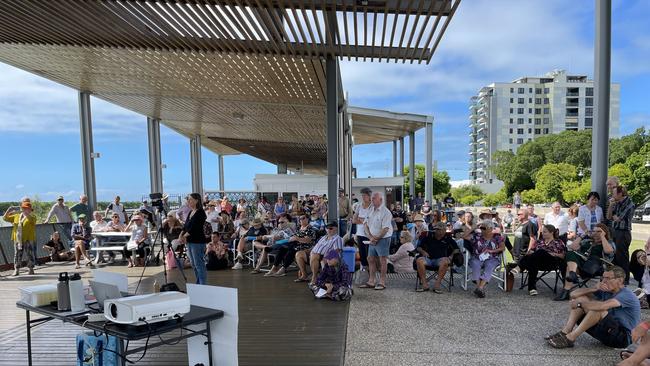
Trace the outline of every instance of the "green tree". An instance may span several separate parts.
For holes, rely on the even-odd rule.
[[[478,185],[462,185],[451,189],[452,196],[454,197],[457,202],[462,202],[462,199],[467,196],[475,196],[481,198],[486,194],[482,190]]]
[[[451,187],[449,174],[445,171],[433,171],[433,177],[432,196],[450,192]],[[421,164],[415,164],[415,194],[421,193],[425,196],[425,165]],[[408,194],[410,192],[409,167],[405,165],[404,172],[405,179],[404,186],[405,197],[410,198]]]
[[[575,181],[567,181],[562,184],[563,196],[565,201],[569,206],[577,201],[585,202],[586,197],[591,190],[591,180],[586,178],[583,182]]]
[[[487,194],[483,199],[483,204],[486,206],[497,206],[505,203],[509,200],[505,192],[505,191],[504,187],[497,192],[492,194]]]
[[[534,189],[529,189],[531,190],[525,190],[521,192],[522,201],[525,203],[543,203],[545,202],[545,198],[543,194],[538,191]]]
[[[468,195],[466,196],[465,196],[459,200],[458,201],[463,205],[471,206],[472,205],[481,199],[481,197],[480,196],[472,195]]]
[[[633,153],[626,161],[625,164],[632,173],[633,178],[632,182],[628,185],[628,194],[637,205],[639,205],[647,201],[650,197],[650,168],[644,165],[650,160],[650,142],[648,142],[637,152]]]
[[[610,141],[609,152],[609,165],[612,166],[616,164],[623,163],[633,154],[638,151],[646,144],[650,141],[650,136],[643,126],[631,134],[617,139],[613,139]]]
[[[575,166],[565,163],[550,163],[545,165],[536,173],[536,186],[535,190],[544,198],[546,202],[557,201],[566,206],[566,202],[563,196],[562,183],[574,181],[577,179],[577,172]]]

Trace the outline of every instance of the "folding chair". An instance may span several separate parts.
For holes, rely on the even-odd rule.
[[[538,272],[538,276],[537,278],[538,282],[542,282],[546,287],[553,291],[554,294],[556,294],[558,283],[561,279],[564,284],[564,278],[562,270],[558,267],[551,270],[543,270]],[[519,290],[523,289],[528,285],[529,275],[528,271],[520,272],[521,278],[521,284]],[[555,280],[553,288],[545,281],[544,277],[551,273],[555,273]]]
[[[491,277],[499,282],[498,287],[505,292],[506,288],[506,280],[507,276],[505,258],[504,252],[501,252],[499,256],[500,262],[491,275]],[[468,289],[468,284],[471,280],[470,279],[471,270],[469,266],[470,253],[466,252],[464,256],[464,273],[462,287],[466,292]]]
[[[448,289],[448,292],[451,292],[451,289],[454,285],[453,269],[453,265],[451,262],[448,268],[447,272],[449,276],[442,279],[441,284]],[[438,278],[438,273],[439,267],[425,266],[426,272],[425,271],[426,282],[429,283],[430,281]],[[415,290],[419,289],[420,283],[419,277],[416,272],[415,281]],[[418,257],[417,257],[412,266],[417,270],[417,266],[416,261]]]

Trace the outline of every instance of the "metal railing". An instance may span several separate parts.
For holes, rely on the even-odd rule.
[[[58,231],[60,233],[62,241],[66,247],[66,249],[70,249],[71,231],[72,224],[51,224],[36,224],[36,258],[48,258],[48,253],[41,247],[50,240],[50,237],[54,231]],[[12,226],[8,226],[4,227],[0,227],[0,269],[6,269],[13,265],[14,256],[15,254],[13,242],[11,240]]]

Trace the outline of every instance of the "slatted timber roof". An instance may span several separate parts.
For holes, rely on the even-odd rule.
[[[322,171],[325,166],[325,57],[356,60],[429,63],[461,0],[390,0],[386,1],[320,0],[57,0],[1,0],[0,5],[0,61],[95,96],[146,116],[160,119],[166,125],[186,136],[202,135],[202,145],[219,154],[246,153],[270,162],[304,167],[306,172]],[[404,123],[392,117],[370,119],[357,112],[353,133],[357,144],[387,141],[406,134],[420,125]]]

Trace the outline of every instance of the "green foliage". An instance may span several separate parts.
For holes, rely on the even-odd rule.
[[[646,134],[645,128],[641,127],[631,134],[620,138],[621,139],[614,139],[610,141],[609,156],[609,165],[612,166],[616,164],[623,163],[633,154],[638,151],[646,144],[650,141],[650,135]]]
[[[628,194],[637,205],[644,203],[649,197],[650,193],[650,168],[644,166],[650,159],[650,142],[648,142],[637,152],[634,153],[626,160],[625,165],[629,168],[632,173],[633,181],[627,186],[628,190]]]
[[[545,199],[544,195],[535,189],[531,189],[529,190],[525,190],[521,192],[522,201],[525,203],[544,203]]]
[[[504,188],[503,188],[497,192],[492,194],[488,194],[484,197],[483,202],[484,205],[490,207],[494,207],[505,203],[509,200],[507,196]]]
[[[433,174],[432,196],[449,193],[451,187],[449,174],[445,171],[434,171]],[[415,194],[422,193],[425,197],[425,165],[421,164],[415,164]],[[404,172],[405,180],[404,187],[405,197],[411,198],[407,194],[410,190],[409,171],[409,167],[405,165]]]
[[[469,196],[476,196],[482,198],[485,194],[479,186],[475,185],[462,185],[451,189],[451,192],[456,201],[460,202],[464,197]]]
[[[463,205],[470,206],[481,199],[481,197],[476,195],[469,195],[462,197],[460,200],[456,200],[459,202]]]
[[[626,187],[630,187],[630,185],[634,183],[634,178],[632,172],[628,166],[622,163],[618,163],[608,168],[608,176],[615,176],[619,178],[621,184]]]
[[[575,181],[567,181],[562,184],[563,197],[566,204],[570,205],[578,201],[585,202],[586,197],[591,190],[591,180],[586,178],[583,182]]]
[[[575,181],[577,178],[577,172],[575,166],[565,163],[550,163],[544,165],[537,173],[535,178],[536,184],[535,191],[541,195],[545,202],[549,202],[558,201],[566,205],[566,202],[563,196],[562,184],[568,182]]]

